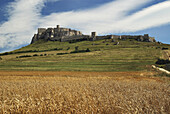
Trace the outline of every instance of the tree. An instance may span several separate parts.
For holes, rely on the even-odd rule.
[[[66,49],[69,50],[71,48],[69,47]]]
[[[78,51],[79,46],[76,46],[75,49],[75,51]]]
[[[87,47],[86,52],[90,52],[90,49],[88,48]]]

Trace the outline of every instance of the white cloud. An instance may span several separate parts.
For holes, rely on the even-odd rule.
[[[41,26],[52,26],[56,24],[57,23],[66,26],[79,29],[85,33],[89,33],[92,31],[96,31],[100,34],[112,33],[131,32],[133,32],[156,26],[159,26],[170,22],[170,1],[166,1],[149,7],[137,12],[136,13],[129,16],[128,15],[129,12],[148,3],[154,1],[152,0],[140,0],[142,1],[134,0],[117,0],[104,5],[98,8],[75,12],[73,11],[62,13],[54,13],[50,15],[43,18],[41,24]]]
[[[119,30],[123,32],[131,32],[135,31],[142,30],[153,27],[159,26],[161,25],[170,23],[170,0],[168,1],[166,1],[155,5],[138,12],[120,21],[120,23],[123,25],[119,27]],[[118,24],[119,26],[119,23]],[[120,29],[121,28],[123,29]]]
[[[153,0],[144,0],[140,1],[134,0],[117,0],[103,5],[100,7],[93,9],[86,10],[80,11],[73,11],[61,13],[54,13],[50,15],[43,18],[41,24],[41,26],[52,26],[56,24],[57,23],[61,25],[68,26],[79,29],[85,33],[88,33],[95,30],[99,33],[114,32],[115,26],[120,21],[125,19],[127,14],[130,12],[128,11],[134,10],[139,7],[140,7],[145,4],[150,2]],[[111,29],[112,31],[109,30]]]
[[[42,16],[40,12],[44,6],[44,2],[55,1],[58,0],[16,0],[9,5],[9,17],[8,21],[0,25],[0,48],[12,49],[21,45],[30,43],[32,37],[38,27],[49,27],[53,26],[53,27],[57,24],[67,27],[75,28],[82,31],[84,33],[88,34],[92,31],[96,31],[100,34],[110,33],[133,32],[156,26],[159,26],[163,24],[170,23],[170,0],[165,1],[161,3],[157,4],[141,10],[133,14],[129,15],[129,12],[137,9],[148,3],[154,0],[117,0],[103,5],[99,7],[80,11],[74,11],[59,13],[53,13],[47,16]]]
[[[0,25],[0,48],[6,48],[6,50],[12,49],[18,47],[18,46],[30,43],[31,38],[36,31],[37,26],[38,28],[40,17],[41,19],[41,9],[43,8],[44,4],[44,2],[51,1],[58,1],[56,0],[15,0],[15,2],[10,3],[8,6],[8,12],[9,17],[8,21],[7,21]]]

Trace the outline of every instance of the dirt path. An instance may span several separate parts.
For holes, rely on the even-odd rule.
[[[0,71],[0,79],[11,76],[10,77],[12,78],[19,77],[23,79],[27,79],[32,77],[34,78],[47,77],[45,78],[58,77],[68,78],[66,77],[73,78],[103,78],[101,79],[107,78],[111,78],[115,80],[132,81],[139,81],[143,80],[152,81],[157,81],[161,82],[160,78],[156,77],[152,77],[155,75],[155,72],[80,72],[62,71]]]
[[[68,71],[0,71],[0,76],[82,76],[80,77],[89,76],[91,77],[92,75],[93,77],[98,76],[107,76],[111,77],[122,76],[137,76],[150,75],[154,73],[152,72],[84,72]]]

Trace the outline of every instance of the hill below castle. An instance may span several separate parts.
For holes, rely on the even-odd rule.
[[[44,39],[42,34],[42,37],[33,43],[20,49],[0,54],[0,93],[2,93],[0,107],[2,107],[1,112],[18,113],[22,112],[37,113],[94,113],[146,113],[144,112],[153,113],[168,113],[169,112],[169,77],[163,77],[169,75],[157,72],[150,67],[160,58],[160,63],[168,62],[170,51],[170,45],[163,44],[156,42],[139,41],[133,38],[122,39],[118,38],[112,39],[113,38],[99,40],[71,41],[61,42],[63,41],[53,41]]]
[[[0,70],[24,70],[31,71],[35,70],[35,71],[39,70],[44,71],[145,71],[149,69],[159,58],[167,59],[164,50],[169,51],[170,47],[169,45],[156,42],[146,41],[139,41],[133,37],[125,38],[118,36],[118,38],[113,38],[109,36],[111,38],[106,38],[94,40],[89,40],[79,41],[73,40],[64,42],[60,41],[44,40],[45,37],[42,36],[38,40],[27,46],[17,50],[0,54],[1,59],[0,62]],[[80,32],[79,36],[84,36]],[[46,30],[43,34],[47,33]]]

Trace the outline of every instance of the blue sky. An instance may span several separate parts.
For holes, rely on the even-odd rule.
[[[99,35],[112,34],[143,34],[147,33],[156,38],[156,40],[165,43],[170,43],[170,0],[0,0],[0,52],[9,51],[28,45],[31,41],[32,37],[37,31],[37,27],[54,27],[58,24],[64,27],[67,27],[79,30],[86,34],[90,34],[91,31],[96,31]]]

